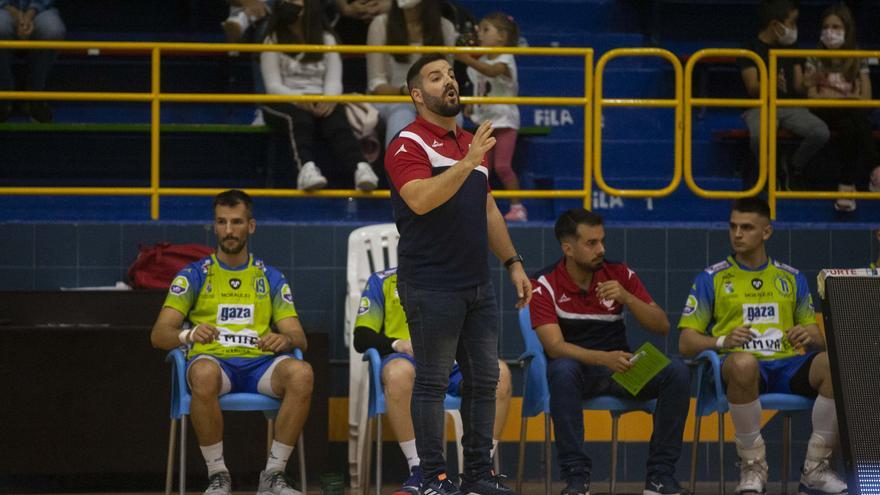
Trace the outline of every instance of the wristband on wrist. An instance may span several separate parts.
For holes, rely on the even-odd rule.
[[[182,345],[186,345],[192,342],[191,337],[192,334],[198,326],[190,329],[181,330],[177,337]]]
[[[719,349],[723,349],[726,340],[726,336],[727,335],[719,337],[716,341],[716,347]]]
[[[400,340],[401,339],[396,339],[392,341],[391,346],[391,347],[394,352],[398,352],[395,346]]]
[[[504,263],[504,268],[509,269],[511,265],[518,262],[522,264],[524,264],[524,259],[522,255],[518,254],[515,255],[507,259]]]

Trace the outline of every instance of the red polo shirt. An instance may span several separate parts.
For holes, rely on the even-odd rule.
[[[620,350],[629,350],[624,324],[623,305],[615,301],[600,299],[596,294],[596,287],[599,283],[615,279],[629,292],[640,300],[650,304],[653,300],[636,274],[623,263],[606,260],[599,271],[594,274],[588,290],[584,290],[573,281],[566,269],[564,258],[557,263],[541,271],[532,279],[533,293],[530,305],[531,326],[535,328],[547,324],[559,324],[565,341],[588,349],[605,351]]]
[[[467,155],[473,136],[458,126],[453,133],[418,116],[415,121],[403,129],[387,148],[385,156],[385,166],[391,185],[391,199],[395,220],[401,237],[398,246],[399,267],[398,279],[418,287],[441,290],[456,290],[474,287],[489,281],[486,206],[489,190],[486,162],[474,169],[462,185],[448,201],[427,213],[419,215],[412,211],[401,197],[399,191],[407,183],[416,179],[426,179],[443,173]]]

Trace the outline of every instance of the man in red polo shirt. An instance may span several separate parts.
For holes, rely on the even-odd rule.
[[[565,211],[556,222],[555,233],[564,255],[560,261],[538,273],[533,281],[533,296],[530,306],[531,321],[548,357],[548,380],[558,459],[561,475],[567,484],[561,495],[586,495],[590,494],[591,460],[583,450],[584,429],[581,400],[607,394],[632,399],[631,393],[610,378],[613,372],[626,372],[633,366],[631,350],[626,337],[623,310],[627,309],[645,330],[662,335],[668,334],[670,325],[664,310],[655,303],[635,273],[624,264],[605,260],[605,235],[602,216],[581,208]],[[681,494],[681,489],[675,477],[675,466],[681,452],[683,430],[688,413],[690,394],[690,372],[680,359],[672,359],[671,363],[653,378],[635,397],[639,400],[658,399],[653,419],[654,426],[649,448],[644,495],[664,495]]]
[[[392,140],[386,152],[385,165],[391,184],[391,200],[400,237],[398,248],[398,292],[409,325],[416,372],[411,404],[416,446],[423,474],[420,492],[429,495],[460,495],[464,492],[480,495],[505,495],[513,493],[491,469],[490,455],[495,411],[495,395],[499,377],[498,356],[498,311],[488,266],[488,250],[492,251],[508,270],[518,298],[517,307],[523,307],[531,299],[531,286],[490,191],[484,155],[495,143],[490,122],[483,122],[473,136],[456,125],[455,119],[460,110],[458,84],[446,57],[428,54],[415,62],[407,74],[407,85],[419,116]],[[443,447],[444,438],[443,403],[452,362],[458,361],[462,374],[462,415],[465,425],[464,446],[464,471],[460,488],[447,478]]]

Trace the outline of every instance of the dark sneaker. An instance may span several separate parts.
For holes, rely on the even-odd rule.
[[[461,492],[466,495],[517,495],[514,491],[504,485],[503,481],[506,477],[503,475],[497,475],[491,471],[487,477],[474,481],[465,481],[463,478],[460,488]]]
[[[670,475],[652,475],[647,478],[643,492],[643,495],[680,495],[685,492],[674,477]]]
[[[283,471],[278,471],[270,472],[262,471],[260,474],[257,495],[303,495],[300,491],[294,489]]]
[[[209,484],[207,488],[204,492],[204,495],[231,495],[231,478],[229,473],[225,471],[213,474],[209,478]]]
[[[393,495],[419,495],[419,489],[422,479],[422,472],[419,466],[412,467],[410,475],[400,488],[391,493]]]
[[[587,478],[575,478],[566,480],[566,487],[561,491],[560,495],[590,495],[590,480],[588,476]]]
[[[422,480],[419,491],[420,495],[463,495],[459,489],[448,477],[446,473],[442,473],[429,480]]]
[[[53,115],[47,103],[43,102],[30,102],[27,108],[27,112],[32,120],[38,123],[51,123],[53,120]]]

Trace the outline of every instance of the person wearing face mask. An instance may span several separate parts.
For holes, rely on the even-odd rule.
[[[268,103],[260,106],[267,123],[286,132],[298,170],[297,189],[311,191],[326,187],[327,180],[316,163],[318,138],[333,143],[327,148],[337,164],[348,168],[353,175],[355,188],[369,192],[377,187],[379,179],[365,158],[352,130],[342,106],[328,102]],[[342,67],[339,53],[318,53],[263,52],[261,56],[261,69],[268,94],[293,95],[338,95],[342,93]],[[269,32],[265,44],[291,44],[336,45],[335,37],[325,27],[320,0],[286,0],[278,2],[269,22]]]
[[[388,13],[376,16],[370,24],[367,36],[367,44],[372,46],[389,45],[434,46],[454,46],[457,34],[453,23],[441,16],[440,0],[394,0]],[[367,53],[366,57],[367,63],[367,89],[370,94],[383,95],[408,95],[406,84],[406,76],[408,68],[419,58],[418,54]],[[376,104],[386,128],[384,143],[386,147],[399,131],[415,119],[416,115],[414,107],[407,103]]]
[[[823,147],[830,137],[828,126],[808,109],[799,107],[778,107],[776,125],[803,138],[791,159],[785,175],[780,183],[784,189],[798,189],[802,182],[807,165],[816,153]],[[797,40],[797,30],[798,8],[792,0],[769,0],[762,3],[759,12],[760,29],[757,36],[744,44],[745,49],[756,52],[769,68],[769,49],[793,46]],[[804,93],[802,65],[793,57],[778,58],[777,98],[800,98]],[[745,88],[750,98],[757,98],[760,93],[759,71],[751,60],[739,57],[738,61]],[[749,130],[751,148],[756,158],[759,152],[760,132],[760,108],[751,108],[741,114]],[[743,175],[749,186],[757,173],[757,167],[753,166],[751,172]]]
[[[814,108],[814,113],[836,132],[835,149],[840,160],[838,179],[838,191],[855,191],[858,183],[863,184],[871,171],[877,169],[871,176],[877,178],[877,183],[870,181],[868,185],[871,191],[880,191],[880,159],[873,139],[870,118],[871,108],[835,108]],[[835,99],[855,99],[868,100],[872,98],[869,70],[865,60],[857,58],[807,58],[805,65],[805,82],[808,98]],[[826,8],[821,18],[821,37],[817,48],[835,50],[857,50],[855,22],[849,9],[843,3]],[[834,204],[836,211],[849,212],[856,210],[856,202],[852,199],[837,199]]]

